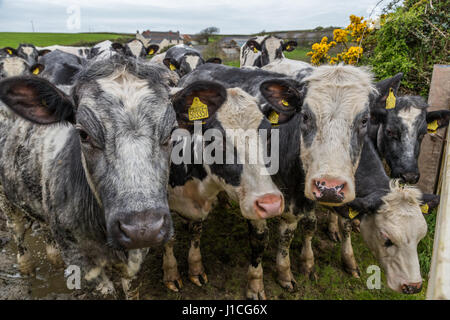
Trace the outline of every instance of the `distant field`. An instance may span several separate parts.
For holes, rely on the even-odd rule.
[[[299,47],[294,50],[295,51],[288,52],[284,52],[285,57],[291,59],[295,60],[299,60],[304,61],[309,63],[310,62],[310,58],[311,57],[307,56],[307,52],[311,51],[311,48],[307,47]]]
[[[31,33],[9,32],[0,32],[0,47],[9,46],[15,48],[21,43],[31,43],[40,47],[53,45],[57,44],[62,45],[91,45],[106,40],[122,40],[134,37],[134,35],[128,34],[106,33]]]

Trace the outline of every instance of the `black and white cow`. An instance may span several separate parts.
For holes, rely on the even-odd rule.
[[[72,54],[61,51],[58,49],[47,54],[39,59],[40,64],[45,65],[45,70],[39,75],[48,80],[55,85],[71,85],[74,83],[76,74],[80,72],[84,68],[82,67],[86,64],[86,60]]]
[[[280,169],[272,178],[284,195],[286,209],[282,216],[280,228],[280,242],[277,257],[278,280],[282,286],[290,290],[294,290],[295,282],[290,268],[289,247],[299,221],[301,221],[304,231],[304,244],[301,255],[302,270],[305,274],[313,275],[314,260],[311,243],[316,226],[314,207],[315,202],[338,206],[355,199],[355,184],[354,177],[358,164],[368,121],[370,96],[375,92],[371,74],[364,69],[350,66],[324,66],[314,69],[312,73],[300,83],[284,75],[257,69],[241,69],[217,65],[203,65],[182,79],[180,84],[195,80],[219,81],[228,87],[239,87],[257,98],[261,110],[271,121],[279,132]],[[267,238],[267,227],[265,221],[254,221],[250,222],[250,231],[252,251],[252,265],[249,270],[249,283],[246,296],[254,299],[265,298],[261,260]]]
[[[418,166],[418,159],[420,152],[420,148],[423,138],[427,132],[434,133],[440,128],[447,127],[450,119],[450,110],[444,110],[427,112],[428,105],[422,97],[418,96],[397,96],[391,106],[386,104],[390,91],[392,91],[391,97],[395,97],[403,75],[404,74],[400,73],[395,76],[384,80],[377,83],[377,89],[381,92],[376,101],[371,107],[371,121],[369,129],[369,134],[381,157],[386,163],[390,172],[391,177],[400,179],[404,182],[413,184],[417,183],[420,177]]]
[[[118,52],[127,56],[131,56],[137,58],[144,58],[156,54],[160,47],[156,44],[152,44],[146,47],[141,40],[136,39],[132,39],[124,45],[116,42],[111,44],[112,49]]]
[[[0,125],[0,178],[2,188],[0,205],[13,230],[18,247],[18,265],[23,272],[33,272],[32,256],[23,242],[29,220],[36,220],[48,227],[54,240],[48,243],[48,254],[55,253],[58,246],[66,264],[81,268],[83,290],[95,285],[103,293],[114,292],[114,287],[107,273],[112,264],[120,268],[123,288],[127,291],[131,278],[136,275],[147,251],[146,247],[163,243],[172,236],[173,230],[167,197],[171,148],[170,135],[176,124],[176,115],[169,98],[169,89],[164,75],[168,71],[163,67],[146,65],[119,55],[110,59],[90,64],[79,75],[69,96],[44,79],[37,77],[13,77],[0,82],[0,98],[3,102]]]
[[[226,89],[218,83],[202,81],[194,81],[190,83],[184,82],[185,88],[176,93],[173,99],[174,108],[177,112],[177,119],[180,126],[187,129],[194,139],[199,139],[199,134],[205,137],[204,145],[200,145],[203,153],[214,148],[215,163],[185,164],[172,164],[171,169],[169,195],[169,208],[191,222],[191,244],[188,257],[189,267],[189,277],[192,282],[199,286],[208,281],[202,263],[200,249],[200,240],[202,229],[202,224],[212,209],[219,192],[224,191],[239,204],[243,217],[250,220],[261,220],[281,215],[284,209],[283,195],[274,184],[264,163],[249,160],[254,156],[262,159],[267,142],[258,138],[260,130],[270,131],[270,121],[260,112],[256,99],[238,87]],[[181,281],[173,251],[173,240],[166,245],[163,264],[164,272],[164,282],[169,289],[176,291],[181,287]],[[193,123],[188,116],[189,110],[196,99],[207,105],[209,111],[200,132],[195,132]],[[193,143],[189,143],[189,154],[194,154],[196,149]],[[232,157],[231,161],[226,160],[226,152],[231,152]],[[174,147],[186,145],[186,141],[181,141]],[[254,142],[255,149],[248,147]],[[211,133],[221,135],[212,137]]]
[[[297,45],[297,41],[290,41],[286,42],[275,36],[270,35],[266,36],[260,36],[251,38],[241,47],[240,54],[240,67],[258,67],[260,68],[278,59],[284,58],[283,51],[293,51]]]
[[[0,80],[10,77],[22,75],[33,75],[31,74],[37,75],[41,73],[44,69],[44,65],[37,63],[38,64],[28,65],[27,61],[15,55],[11,56],[7,55],[7,56],[0,57]]]
[[[30,66],[35,64],[38,63],[38,60],[40,56],[44,56],[46,54],[50,52],[51,51],[46,49],[42,50],[38,50],[33,44],[20,44],[16,50],[16,52],[17,56],[25,60]]]
[[[57,50],[74,55],[80,58],[87,59],[91,57],[91,48],[89,47],[79,47],[69,46],[55,45],[51,45],[53,46],[41,47],[37,47],[37,49],[41,51],[45,50],[48,51],[47,53]]]
[[[424,195],[417,189],[413,187],[400,185],[397,180],[390,180],[386,174],[382,163],[370,139],[366,137],[359,166],[356,172],[356,187],[357,191],[356,198],[346,206],[337,208],[336,211],[345,217],[349,217],[348,206],[352,209],[350,218],[358,217],[361,222],[361,233],[365,242],[382,266],[386,273],[387,283],[391,289],[408,294],[420,292],[422,286],[422,280],[417,250],[418,243],[427,233],[427,225],[422,213],[420,206],[424,203],[428,204],[430,208],[437,206],[439,202],[439,196],[431,195]],[[343,227],[343,233],[350,233],[350,228]]]
[[[205,63],[199,51],[193,48],[186,45],[181,44],[172,47],[167,50],[163,59],[163,63],[171,70],[177,72],[180,77],[182,77],[196,69],[199,66]]]

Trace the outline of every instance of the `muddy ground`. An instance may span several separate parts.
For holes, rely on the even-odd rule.
[[[189,236],[187,228],[179,218],[174,218],[178,241],[175,250],[184,286],[179,293],[170,292],[162,283],[162,249],[152,249],[149,254],[136,282],[140,284],[139,294],[141,299],[245,299],[246,276],[250,252],[248,242],[246,221],[238,215],[239,211],[235,206],[228,209],[216,208],[204,225],[204,231],[201,245],[204,265],[210,282],[200,288],[190,282],[187,275],[187,252],[189,245]],[[423,299],[425,290],[416,295],[404,295],[396,293],[386,287],[384,276],[381,290],[367,290],[366,281],[369,276],[366,272],[368,265],[377,264],[373,256],[363,244],[360,234],[353,233],[353,244],[356,258],[361,271],[361,278],[356,280],[342,270],[340,259],[340,245],[333,242],[326,236],[326,215],[319,214],[317,235],[313,241],[318,279],[314,281],[300,274],[299,258],[301,246],[301,229],[297,232],[291,248],[292,271],[298,282],[298,292],[288,293],[277,285],[275,263],[277,221],[270,221],[270,247],[263,259],[266,294],[269,299]],[[71,291],[66,288],[62,270],[56,270],[46,261],[43,243],[41,237],[28,234],[27,240],[38,253],[38,268],[35,277],[26,278],[20,277],[15,260],[16,248],[11,235],[7,230],[4,218],[0,213],[0,299],[87,299],[92,297],[79,291]],[[420,249],[425,265],[431,253],[432,235]],[[427,270],[428,266],[422,266],[422,272]]]

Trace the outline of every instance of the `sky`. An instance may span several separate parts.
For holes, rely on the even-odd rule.
[[[379,0],[187,0],[183,1],[169,0],[73,0],[66,1],[52,0],[0,0],[0,32],[29,32],[33,31],[40,32],[115,32],[132,33],[149,29],[155,31],[178,31],[191,34],[210,26],[218,27],[221,34],[249,34],[263,31],[312,29],[318,26],[347,26],[351,14],[367,17]],[[379,7],[387,4],[390,0],[384,0]]]

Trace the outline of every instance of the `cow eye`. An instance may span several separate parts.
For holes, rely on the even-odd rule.
[[[308,114],[304,113],[303,112],[302,119],[303,117],[303,122],[306,122],[304,123],[308,122],[309,118]]]
[[[384,244],[385,247],[390,247],[394,245],[394,243],[389,239],[387,239]]]
[[[80,139],[82,143],[90,143],[91,141],[90,137],[88,133],[82,129],[78,129],[78,134],[79,132]]]
[[[368,119],[366,116],[365,118],[363,118],[361,122],[364,128],[367,124],[368,120]]]

